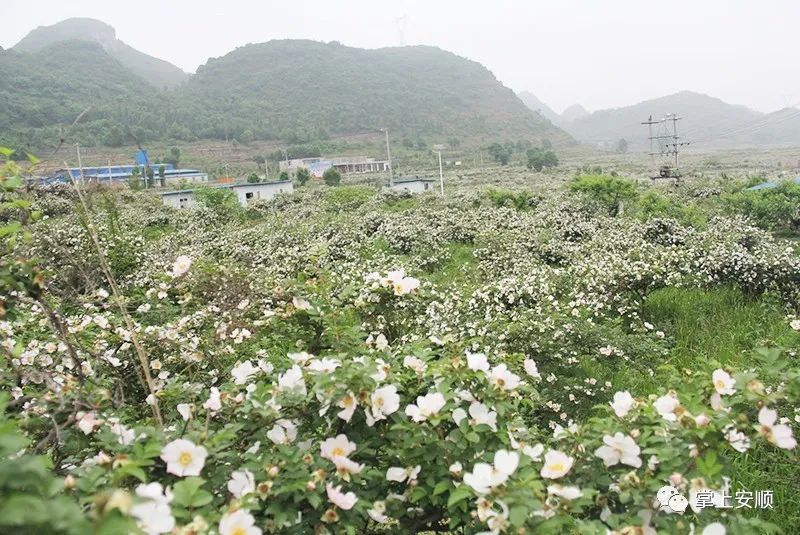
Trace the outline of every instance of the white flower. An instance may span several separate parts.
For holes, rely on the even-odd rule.
[[[712,374],[712,382],[716,392],[722,395],[732,395],[735,391],[734,386],[736,382],[727,372],[721,369],[716,369]]]
[[[83,412],[85,411],[78,411],[75,416],[77,426],[86,436],[92,433],[96,427],[102,424],[103,420],[97,418],[97,415],[95,411]]]
[[[554,450],[548,450],[544,456],[544,463],[540,473],[543,478],[550,479],[558,479],[566,475],[571,469],[574,462],[573,458],[560,451]]]
[[[182,255],[177,257],[173,265],[172,272],[173,279],[179,277],[183,275],[189,271],[192,261],[190,257]]]
[[[250,360],[246,360],[231,370],[231,374],[234,378],[234,383],[237,385],[243,385],[247,383],[249,378],[259,372],[259,368],[253,364]]]
[[[418,374],[423,374],[427,368],[427,364],[423,361],[417,357],[413,356],[406,356],[403,361],[403,365],[413,370]]]
[[[370,397],[372,416],[374,420],[382,420],[395,412],[399,409],[400,398],[397,392],[397,387],[393,385],[386,385],[375,390]]]
[[[344,456],[335,456],[332,460],[336,467],[337,474],[344,479],[349,481],[350,474],[358,474],[363,470],[364,466],[363,464],[359,464],[351,460]]]
[[[382,351],[389,347],[388,341],[385,335],[381,333],[375,338],[374,345],[377,350]]]
[[[737,430],[731,426],[728,430],[725,436],[726,439],[735,450],[741,453],[745,452],[749,449],[751,441],[743,432]]]
[[[492,430],[496,432],[497,428],[496,424],[497,420],[497,413],[482,403],[474,402],[469,405],[469,413],[472,425],[479,425],[484,424],[489,426]]]
[[[520,377],[517,375],[509,371],[506,364],[500,364],[491,369],[489,376],[489,382],[497,388],[508,391],[513,390],[520,384]]]
[[[412,277],[403,277],[403,278],[393,283],[392,287],[395,295],[402,296],[418,290],[421,282],[417,279]]]
[[[309,310],[313,307],[308,300],[302,298],[294,297],[292,299],[292,304],[296,310]]]
[[[246,495],[255,492],[255,486],[254,475],[249,470],[245,469],[241,471],[235,471],[231,474],[231,478],[227,484],[228,491],[235,497],[239,499]]]
[[[337,413],[337,416],[347,422],[350,421],[356,409],[357,405],[357,401],[353,393],[351,391],[347,394],[337,402],[337,406],[343,410]]]
[[[714,522],[707,525],[703,530],[701,535],[726,535],[727,531],[724,525],[718,522]]]
[[[455,476],[460,476],[463,470],[463,465],[458,461],[454,462],[456,463],[451,464],[449,468],[448,467],[449,472]]]
[[[615,393],[613,400],[610,404],[616,415],[620,418],[624,418],[635,405],[635,400],[628,391],[619,391]]]
[[[522,447],[522,453],[530,458],[535,461],[540,461],[541,457],[544,452],[544,446],[541,444],[537,444],[533,446],[526,445]]]
[[[177,410],[183,419],[184,421],[188,421],[192,417],[193,409],[192,404],[185,403],[177,404]]]
[[[677,421],[677,416],[675,411],[679,405],[678,399],[673,395],[666,395],[658,398],[654,403],[654,407],[656,410],[665,420],[673,422]]]
[[[321,443],[321,457],[331,460],[335,457],[348,457],[356,448],[356,444],[352,442],[344,434],[340,434],[334,438],[328,438]]]
[[[439,391],[422,396],[417,396],[417,405],[408,405],[405,410],[406,415],[412,418],[415,422],[422,422],[437,414],[443,408],[446,403],[444,396]]]
[[[296,364],[300,365],[305,366],[308,361],[314,358],[314,355],[307,352],[297,352],[295,353],[288,353],[288,358],[292,360]]]
[[[290,392],[303,396],[305,396],[307,391],[303,377],[302,369],[299,366],[295,365],[278,377],[278,388],[283,391]]]
[[[354,506],[358,499],[353,492],[341,493],[341,486],[339,486],[334,488],[330,482],[326,486],[327,496],[332,503],[343,510],[350,510]]]
[[[135,491],[136,495],[142,498],[166,504],[170,503],[172,501],[173,497],[167,488],[166,491],[159,482],[153,482],[148,484],[142,484],[138,485]]]
[[[390,519],[385,513],[386,509],[386,505],[384,501],[375,501],[372,508],[367,511],[367,512],[371,519],[378,523],[383,524],[387,523]]]
[[[606,467],[609,467],[621,463],[637,468],[641,467],[642,461],[639,455],[640,449],[631,436],[624,435],[618,431],[613,437],[609,435],[605,435],[603,439],[604,445],[600,447],[595,451],[595,455],[603,460]]]
[[[121,445],[128,445],[132,444],[136,437],[135,431],[122,424],[116,419],[109,419],[111,426],[111,430],[117,437],[118,443]]]
[[[265,434],[274,444],[288,444],[294,441],[297,435],[297,428],[295,423],[286,419],[280,419],[275,422],[273,428]]]
[[[215,387],[211,387],[209,397],[205,403],[204,403],[203,407],[213,413],[219,411],[221,408],[221,396],[219,390]]]
[[[797,443],[793,436],[791,428],[788,425],[782,424],[775,425],[777,418],[777,412],[764,406],[760,410],[758,414],[758,419],[760,426],[760,433],[779,448],[792,450],[796,447]]]
[[[523,363],[525,371],[528,375],[536,379],[540,379],[541,375],[538,370],[538,367],[533,359],[526,358]]]
[[[793,330],[798,331],[800,331],[800,319],[795,319],[790,322],[790,326]]]
[[[558,496],[567,500],[573,500],[578,498],[582,496],[582,491],[578,487],[572,486],[563,486],[559,484],[550,484],[547,488],[549,494],[553,495]]]
[[[168,504],[155,501],[149,500],[144,502],[135,504],[131,507],[130,514],[136,519],[138,527],[147,535],[154,535],[172,532],[175,526],[175,521]]]
[[[223,516],[220,521],[219,526],[219,535],[262,535],[262,530],[254,525],[255,521],[254,517],[248,512],[242,509],[239,509],[234,512]]]
[[[387,470],[386,475],[387,481],[404,482],[407,478],[409,481],[415,480],[421,470],[421,466],[419,465],[413,467],[399,468],[401,467],[391,467]]]
[[[479,353],[467,353],[467,362],[469,370],[478,371],[489,372],[490,366],[487,358],[485,354]]]
[[[165,445],[161,452],[160,458],[167,463],[167,472],[181,477],[188,476],[199,476],[204,465],[207,454],[207,450],[202,446],[196,446],[193,442],[183,439],[177,439]]]
[[[338,360],[327,358],[315,359],[308,364],[307,369],[313,372],[318,373],[331,373],[337,369],[341,364]]]
[[[463,479],[464,483],[471,487],[479,494],[487,494],[493,488],[505,483],[512,474],[516,471],[519,461],[519,457],[517,453],[504,450],[498,450],[494,456],[494,463],[491,465],[487,463],[476,463],[472,471],[464,474]]]

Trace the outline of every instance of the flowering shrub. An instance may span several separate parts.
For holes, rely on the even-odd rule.
[[[473,198],[413,201],[309,191],[258,205],[247,223],[216,218],[214,227],[204,222],[205,212],[154,208],[142,199],[114,208],[115,218],[99,204],[81,217],[80,211],[34,224],[32,244],[10,244],[16,253],[40,257],[51,287],[43,296],[15,286],[13,309],[0,323],[4,352],[1,384],[11,395],[8,420],[36,441],[29,447],[16,437],[2,454],[1,474],[24,461],[38,464],[37,482],[12,490],[21,497],[0,497],[2,525],[31,530],[117,533],[136,528],[145,533],[413,533],[431,531],[474,533],[749,533],[770,527],[761,517],[736,509],[702,508],[701,495],[718,500],[731,489],[732,463],[752,451],[768,451],[771,459],[797,459],[794,425],[800,388],[795,345],[750,351],[745,364],[698,359],[692,370],[669,365],[670,334],[640,317],[646,297],[658,288],[738,286],[752,296],[767,294],[783,301],[795,332],[800,260],[790,247],[739,218],[710,218],[705,229],[585,213],[560,194],[539,197],[535,210],[476,205]],[[128,244],[133,270],[96,267],[97,247],[87,229],[95,229],[99,248]],[[661,510],[655,497],[663,486],[671,485],[689,499],[684,515]],[[64,506],[52,519],[23,514],[24,507],[46,498]],[[659,377],[655,386],[616,388],[614,375]],[[454,245],[472,252],[466,262],[454,261]],[[163,229],[156,237],[142,238],[151,221]]]

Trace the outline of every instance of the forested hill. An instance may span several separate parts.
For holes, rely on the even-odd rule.
[[[121,64],[146,80],[152,85],[158,88],[170,88],[178,85],[187,79],[189,75],[173,64],[138,51],[117,38],[115,29],[102,21],[89,18],[70,18],[53,25],[37,27],[13,47],[20,52],[36,52],[55,44],[75,40],[85,41],[100,44],[109,55],[118,60]]]
[[[159,92],[107,54],[100,44],[87,41],[65,41],[48,46],[32,53],[22,53],[12,50],[0,50],[0,138],[22,140],[24,144],[33,148],[58,141],[58,125],[69,126],[79,115],[83,142],[115,143],[121,139],[119,130],[140,123],[148,123],[158,120],[159,114],[152,110],[160,104]]]
[[[525,139],[536,143],[547,138],[555,145],[575,143],[570,136],[530,110],[482,65],[434,47],[417,46],[368,50],[304,40],[281,40],[241,47],[222,57],[210,60],[177,89],[159,91],[110,54],[102,45],[87,41],[62,41],[31,53],[0,51],[0,67],[4,73],[0,86],[0,142],[33,149],[51,144],[58,138],[58,125],[69,125],[87,106],[92,108],[70,132],[75,141],[90,145],[117,145],[158,140],[234,139],[245,144],[257,139],[304,143],[335,136],[371,132],[387,126],[394,135],[443,144],[453,139],[472,144]]]
[[[482,65],[434,47],[420,46],[369,50],[347,47],[340,44],[298,40],[281,40],[242,47],[220,58],[210,60],[177,94],[189,112],[181,120],[204,136],[235,135],[249,129],[255,137],[314,138],[337,132],[354,132],[374,130],[386,126],[395,131],[411,135],[415,133],[445,140],[449,136],[500,138],[508,136],[534,139],[547,137],[556,142],[566,140],[567,136],[537,115],[530,112],[511,90],[505,87]],[[204,114],[201,110],[212,110],[212,120],[195,121]]]

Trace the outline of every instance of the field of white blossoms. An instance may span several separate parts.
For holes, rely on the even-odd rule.
[[[799,419],[800,258],[789,242],[720,204],[715,188],[627,195],[623,213],[598,189],[519,193],[478,190],[411,198],[355,187],[309,188],[243,209],[220,194],[208,193],[196,210],[170,210],[149,194],[87,187],[79,199],[72,187],[25,193],[7,165],[3,185],[1,332],[0,529],[3,533],[159,533],[244,535],[267,533],[455,533],[705,534],[795,533],[800,519],[800,473],[795,436]],[[686,498],[667,506],[656,499],[667,484]]]

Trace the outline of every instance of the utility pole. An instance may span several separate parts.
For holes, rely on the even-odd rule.
[[[85,181],[84,176],[82,163],[80,149],[79,143],[76,143],[76,149],[79,167],[80,176],[82,185],[83,185]]]
[[[264,162],[265,168],[265,181],[269,182],[268,165],[268,159],[266,158],[264,158],[265,164]]]
[[[441,152],[444,146],[440,144],[438,144],[433,147],[435,151],[438,155],[439,173],[440,177],[440,192],[443,197],[444,195],[444,184],[443,180],[442,161],[442,156]]]
[[[679,154],[680,147],[688,145],[688,142],[680,142],[677,127],[677,121],[682,119],[673,113],[667,115],[660,120],[654,121],[651,115],[642,125],[648,125],[648,137],[650,145],[650,153],[652,164],[656,165],[656,156],[659,156],[658,175],[651,177],[652,182],[659,179],[673,179],[677,185],[681,178]],[[653,125],[657,125],[657,135],[653,135]],[[667,124],[669,120],[672,124],[671,133]],[[654,147],[654,142],[658,142],[658,151]]]
[[[389,183],[390,187],[393,186],[393,165],[392,165],[390,148],[388,128],[384,128],[383,130],[385,134],[386,146],[387,154],[387,158],[389,165]]]

